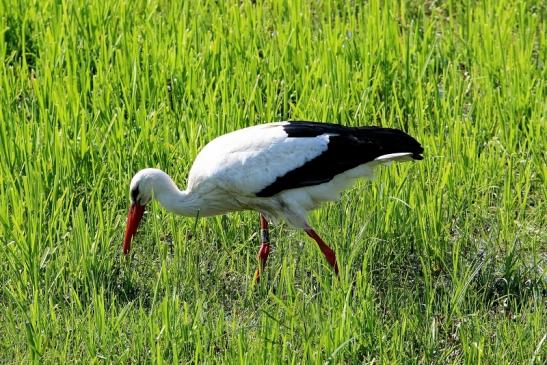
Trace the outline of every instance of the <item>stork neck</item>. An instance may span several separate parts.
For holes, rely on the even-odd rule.
[[[168,191],[164,191],[156,195],[156,198],[165,209],[173,213],[186,216],[195,216],[199,214],[200,206],[200,198],[195,194],[193,194],[186,190],[182,191],[176,188]]]

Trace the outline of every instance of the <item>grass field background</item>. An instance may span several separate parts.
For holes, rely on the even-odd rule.
[[[546,288],[547,227],[546,186],[546,9],[543,1],[256,1],[41,1],[0,1],[0,342],[0,363],[202,363],[206,362],[257,363],[407,363],[540,364],[547,360]],[[253,211],[197,220],[169,215],[155,202],[148,209],[129,261],[121,256],[130,177],[142,167],[158,167],[172,175],[181,188],[197,151],[217,135],[245,126],[288,119],[331,121],[347,125],[379,125],[405,129],[425,146],[425,160],[380,168],[376,179],[363,182],[310,216],[310,222],[338,254],[342,278],[336,280],[313,241],[301,232],[280,224],[271,231],[273,247],[264,282],[254,288],[251,281],[256,264],[258,216]]]

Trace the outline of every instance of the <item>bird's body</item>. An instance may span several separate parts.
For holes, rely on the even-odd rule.
[[[357,178],[371,176],[376,165],[386,162],[420,159],[423,149],[417,141],[400,130],[380,127],[346,127],[334,124],[307,122],[281,122],[254,126],[235,131],[221,136],[208,143],[197,156],[190,171],[186,190],[180,191],[168,175],[158,169],[145,169],[138,172],[132,180],[130,187],[133,205],[143,206],[154,196],[168,211],[187,216],[210,216],[241,210],[255,210],[261,213],[267,228],[267,219],[284,220],[295,227],[308,229],[307,214],[325,201],[336,200],[341,192],[352,184]],[[126,236],[126,247],[134,232]]]

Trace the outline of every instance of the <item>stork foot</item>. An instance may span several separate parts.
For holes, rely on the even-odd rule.
[[[260,275],[264,270],[266,263],[270,250],[270,246],[268,242],[264,243],[262,243],[259,250],[257,254],[257,257],[260,261],[260,265],[258,269],[256,270],[255,275],[255,282],[259,283],[260,279]]]
[[[264,271],[269,253],[270,253],[269,234],[268,223],[265,217],[260,213],[260,225],[261,241],[261,245],[256,257],[260,260],[259,268],[256,270],[254,279],[257,284],[260,280],[261,273]]]
[[[338,267],[335,253],[322,239],[311,227],[305,227],[305,231],[309,236],[315,240],[325,257],[327,261],[333,269],[337,276],[339,276],[339,271]]]

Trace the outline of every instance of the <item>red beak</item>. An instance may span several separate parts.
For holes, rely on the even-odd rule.
[[[125,236],[123,247],[123,253],[126,254],[130,251],[131,241],[137,230],[139,224],[144,212],[145,206],[134,203],[130,206],[127,221]]]

